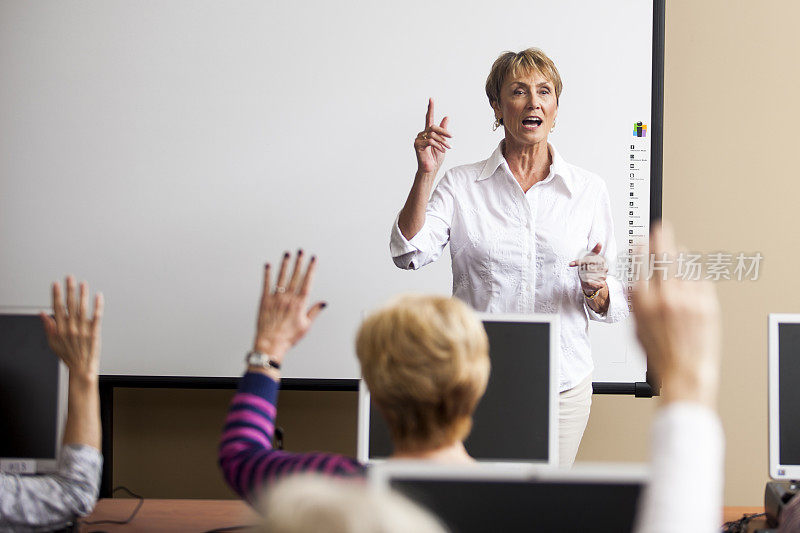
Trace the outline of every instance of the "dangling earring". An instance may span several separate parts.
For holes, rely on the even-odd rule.
[[[502,125],[502,121],[500,118],[496,118],[496,119],[493,125],[493,131],[495,131]]]
[[[550,133],[552,133],[555,129],[556,123],[555,119],[553,125],[551,128]]]

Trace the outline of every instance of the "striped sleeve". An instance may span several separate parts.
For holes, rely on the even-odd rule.
[[[219,463],[227,484],[240,496],[251,501],[260,489],[285,475],[300,472],[317,472],[333,476],[364,476],[364,466],[353,458],[327,453],[293,453],[273,449],[272,444],[275,427],[276,409],[279,384],[268,376],[258,373],[246,373],[242,379],[239,388],[230,405],[219,444]]]

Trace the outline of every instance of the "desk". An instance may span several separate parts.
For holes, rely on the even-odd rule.
[[[147,499],[131,523],[124,525],[109,524],[81,525],[77,531],[84,533],[95,531],[120,532],[202,532],[218,528],[245,525],[258,524],[259,520],[258,515],[246,504],[239,500],[191,500]],[[131,499],[101,499],[96,506],[94,512],[81,522],[103,520],[124,520],[128,518],[139,500]]]
[[[738,520],[745,514],[753,514],[764,513],[764,507],[741,507],[737,506],[735,507],[725,507],[723,510],[723,521],[726,522]],[[751,532],[757,529],[767,528],[766,519],[762,517],[762,518],[752,520],[748,525],[747,533]]]
[[[122,532],[202,532],[218,528],[254,524],[258,524],[258,516],[247,504],[238,500],[191,500],[147,499],[131,523],[126,525],[99,524],[95,525],[81,525],[79,532],[84,533],[95,531]],[[108,520],[125,520],[135,507],[138,500],[130,499],[101,499],[92,514],[83,521]],[[742,514],[763,513],[763,507],[724,507],[723,518],[725,522],[740,519]],[[752,521],[749,530],[766,527],[763,519]]]

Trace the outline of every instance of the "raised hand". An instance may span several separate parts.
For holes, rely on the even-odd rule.
[[[327,304],[319,301],[308,309],[308,299],[316,267],[316,257],[311,257],[304,275],[302,272],[303,250],[298,250],[293,270],[289,278],[290,253],[286,252],[281,263],[274,290],[271,286],[271,264],[265,264],[263,289],[258,315],[256,336],[254,346],[255,351],[270,354],[277,362],[281,362],[286,352],[305,335],[316,317]]]
[[[666,280],[658,275],[651,277],[649,284],[640,279],[633,293],[633,310],[636,322],[637,335],[647,354],[648,367],[662,382],[663,387],[662,396],[665,401],[695,401],[714,408],[718,386],[721,354],[721,329],[719,305],[712,285],[707,281],[690,281],[682,280],[673,275],[668,275]],[[651,252],[657,257],[664,257],[665,252],[672,261],[676,260],[676,248],[672,233],[668,227],[655,226],[651,233]]]
[[[439,125],[436,125],[434,118],[434,107],[433,98],[429,99],[425,122],[425,129],[418,134],[414,142],[414,147],[418,164],[418,172],[426,174],[436,174],[441,166],[444,160],[446,150],[451,148],[446,139],[453,138],[447,129],[448,121],[448,117],[444,117]]]
[[[61,285],[56,281],[52,286],[52,297],[53,317],[41,312],[41,317],[50,347],[67,366],[71,377],[96,378],[98,373],[101,343],[101,325],[104,302],[102,294],[98,293],[94,300],[94,314],[90,316],[88,308],[88,286],[84,281],[80,284],[78,296],[76,298],[75,279],[69,275],[66,279],[66,310],[62,301]]]

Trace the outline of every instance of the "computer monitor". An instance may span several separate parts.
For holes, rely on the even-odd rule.
[[[474,413],[472,430],[465,443],[468,453],[476,459],[497,462],[529,462],[554,465],[558,464],[558,317],[554,315],[530,314],[524,315],[480,314],[489,342],[491,370],[487,388]],[[386,459],[392,452],[392,443],[387,425],[370,400],[369,391],[362,379],[360,387],[359,406],[358,459],[364,462]]]
[[[443,466],[417,462],[386,461],[372,466],[368,472],[371,485],[377,490],[392,488],[431,511],[454,533],[466,533],[492,531],[539,531],[621,533],[633,531],[639,500],[649,476],[646,467],[638,465],[578,465],[570,470],[548,467],[531,467],[498,469],[496,465]]]
[[[10,473],[42,473],[55,471],[66,415],[68,376],[66,368],[49,348],[37,308],[0,308],[0,471]]]
[[[778,480],[800,480],[800,398],[800,314],[770,314],[768,321],[769,429],[769,471],[772,478]]]

